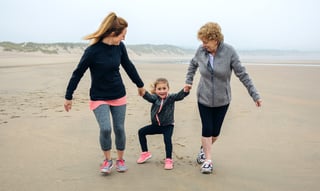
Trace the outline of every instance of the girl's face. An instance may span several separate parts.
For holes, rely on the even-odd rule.
[[[157,85],[156,83],[155,92],[159,97],[163,99],[166,98],[169,90],[168,84],[166,83],[158,83]]]

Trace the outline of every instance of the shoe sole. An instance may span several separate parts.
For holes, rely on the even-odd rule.
[[[125,172],[129,169],[122,170],[118,168],[117,167],[117,172],[123,173],[121,172]]]
[[[138,165],[139,164],[145,163],[146,161],[152,158],[152,155],[151,155],[148,157],[143,161],[138,162],[137,160]]]
[[[212,174],[212,171],[201,171],[202,174]]]
[[[206,174],[211,174],[213,171],[213,169],[201,169],[201,173]]]
[[[166,170],[172,170],[173,168],[174,167],[170,168],[163,168]]]

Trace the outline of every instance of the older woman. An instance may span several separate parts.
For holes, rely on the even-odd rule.
[[[194,56],[190,62],[186,76],[185,86],[191,89],[194,77],[197,70],[199,67],[200,79],[197,90],[197,100],[202,126],[202,136],[201,141],[202,145],[199,153],[197,157],[197,163],[202,164],[201,169],[201,173],[212,173],[213,168],[211,154],[211,149],[212,145],[217,139],[220,133],[221,127],[231,100],[231,91],[230,80],[233,69],[235,74],[247,89],[249,94],[257,106],[260,107],[262,101],[256,89],[245,68],[241,63],[238,55],[233,47],[225,43],[224,42],[224,37],[222,33],[219,24],[212,22],[208,22],[199,29],[197,37],[202,42],[202,46],[198,48]]]

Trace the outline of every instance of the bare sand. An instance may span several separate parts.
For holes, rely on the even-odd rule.
[[[62,55],[55,56],[0,54],[0,191],[49,191],[152,190],[159,191],[170,190],[183,191],[206,190],[233,191],[314,191],[320,189],[320,114],[320,88],[320,67],[301,67],[248,65],[247,69],[263,99],[263,108],[257,108],[240,82],[233,77],[232,82],[232,93],[233,99],[225,120],[220,138],[213,147],[214,173],[209,175],[200,174],[200,166],[194,161],[200,145],[200,122],[196,102],[195,90],[199,75],[196,76],[194,88],[189,96],[176,104],[175,118],[176,122],[173,140],[174,145],[173,158],[175,162],[173,170],[163,170],[164,146],[161,135],[149,136],[148,141],[153,157],[147,164],[139,165],[135,162],[140,152],[137,133],[139,128],[149,123],[149,114],[150,104],[137,95],[137,90],[125,74],[123,74],[127,89],[128,100],[126,124],[127,146],[125,157],[129,170],[125,173],[112,172],[109,176],[102,176],[99,172],[99,166],[103,159],[98,140],[98,125],[88,106],[89,71],[82,79],[75,94],[74,104],[71,112],[65,112],[63,106],[65,89],[72,71],[78,62],[79,56]],[[136,62],[136,66],[147,87],[156,78],[162,76],[169,79],[172,92],[177,92],[183,87],[187,64],[148,64]]]

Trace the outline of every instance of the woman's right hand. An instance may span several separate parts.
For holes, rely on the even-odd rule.
[[[65,100],[64,106],[65,110],[65,111],[69,112],[71,110],[72,106],[72,100]]]

